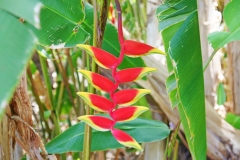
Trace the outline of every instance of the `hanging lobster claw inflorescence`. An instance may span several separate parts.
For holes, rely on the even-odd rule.
[[[125,55],[131,57],[137,57],[149,54],[150,53],[156,53],[165,54],[163,52],[146,44],[134,41],[128,40],[124,40],[122,30],[122,26],[121,9],[118,0],[115,0],[118,12],[118,33],[121,49],[119,58],[118,58],[107,52],[98,48],[82,44],[78,44],[77,46],[87,51],[98,65],[104,68],[112,71],[112,76],[115,81],[114,83],[109,79],[99,74],[84,70],[78,70],[82,74],[94,88],[109,93],[111,100],[91,93],[83,92],[76,93],[92,108],[97,111],[104,112],[109,114],[110,118],[94,115],[87,115],[79,117],[79,119],[85,122],[89,125],[96,130],[103,131],[110,131],[117,141],[123,145],[136,148],[140,150],[141,146],[136,142],[136,140],[126,133],[118,129],[114,128],[115,124],[118,122],[130,121],[138,117],[141,113],[145,112],[149,108],[141,106],[129,106],[137,101],[143,96],[151,92],[150,90],[142,89],[129,89],[121,90],[116,92],[120,83],[132,82],[137,80],[141,78],[150,72],[156,71],[156,69],[147,67],[130,68],[119,71],[117,71],[117,68],[121,63]],[[116,108],[117,106],[121,106],[121,108]]]

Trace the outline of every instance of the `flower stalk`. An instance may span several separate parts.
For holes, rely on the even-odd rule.
[[[131,57],[137,57],[145,55],[151,53],[156,53],[165,54],[163,52],[146,44],[134,41],[128,40],[124,40],[122,25],[122,17],[121,8],[118,0],[115,0],[118,16],[118,37],[121,49],[120,48],[120,53],[118,58],[107,52],[97,47],[79,44],[77,46],[87,51],[96,63],[101,67],[111,70],[114,82],[107,78],[99,74],[93,72],[82,70],[78,70],[82,74],[94,88],[110,94],[110,100],[106,98],[92,93],[82,92],[77,93],[90,107],[97,111],[107,113],[110,118],[102,116],[96,115],[87,115],[79,117],[79,120],[82,120],[96,130],[103,131],[110,131],[115,138],[118,142],[125,146],[133,147],[137,149],[141,150],[141,147],[133,137],[121,130],[115,128],[115,124],[118,122],[130,121],[138,117],[141,113],[145,112],[149,108],[141,106],[130,106],[138,100],[143,96],[151,92],[150,90],[142,89],[128,89],[117,91],[120,83],[123,83],[135,81],[143,77],[148,73],[156,70],[156,69],[147,67],[129,68],[121,71],[117,71],[118,66],[122,63],[125,55]]]

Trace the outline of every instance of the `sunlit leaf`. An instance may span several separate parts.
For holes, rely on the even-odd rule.
[[[85,43],[90,37],[88,33],[83,29],[81,24],[85,17],[83,4],[81,0],[75,0],[69,1],[61,0],[55,1],[41,0],[44,6],[40,14],[40,30],[36,29],[33,25],[27,24],[25,25],[28,27],[35,33],[39,40],[39,44],[53,48],[57,48],[72,47],[80,43]]]
[[[223,16],[225,22],[228,27],[229,31],[219,32],[215,32],[211,33],[208,37],[208,39],[212,45],[213,48],[216,49],[222,47],[226,44],[232,41],[240,40],[240,22],[238,18],[240,17],[239,7],[240,5],[240,1],[238,0],[231,0],[224,8]]]
[[[178,105],[179,112],[189,146],[193,159],[206,159],[206,130],[205,109],[204,88],[202,62],[200,40],[198,20],[197,9],[197,5],[196,1],[188,0],[174,1],[176,0],[169,0],[157,9],[157,14],[160,21],[160,29],[162,33],[165,49],[167,53],[167,60],[169,73],[170,72],[174,71],[175,80],[168,79],[167,83],[169,96],[173,106]],[[175,81],[177,86],[175,90],[174,85]],[[177,102],[179,98],[180,103]]]

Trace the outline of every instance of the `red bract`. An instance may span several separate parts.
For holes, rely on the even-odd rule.
[[[116,129],[112,129],[111,131],[113,135],[116,139],[117,141],[123,145],[133,147],[137,149],[141,150],[141,146],[135,141],[136,140],[131,137],[131,136],[124,132],[120,130]]]
[[[78,92],[77,94],[92,108],[95,110],[102,112],[108,112],[114,109],[115,107],[113,102],[105,98],[91,93],[83,92]]]
[[[114,123],[111,119],[99,116],[91,115],[84,115],[86,116],[82,116],[78,118],[78,119],[83,121],[87,123],[93,128],[96,130],[103,131],[107,131],[111,129]]]
[[[152,53],[166,54],[164,52],[160,50],[149,45],[143,43],[130,40],[125,40],[123,46],[125,50],[125,55],[132,57],[137,57],[145,55]]]
[[[148,110],[148,108],[147,107],[137,106],[128,106],[130,107],[125,107],[117,109],[112,113],[112,118],[116,121],[120,122],[121,121],[129,121],[137,118],[139,115]]]
[[[118,72],[117,73],[116,78],[119,83],[123,83],[135,81],[142,78],[144,76],[148,73],[151,72],[156,71],[156,69],[154,68],[144,67],[140,67],[138,68],[131,68],[122,70]]]
[[[90,116],[88,115],[79,117],[79,119],[85,122],[95,129],[102,131],[106,131],[110,130],[112,134],[116,139],[120,143],[126,146],[133,147],[139,149],[141,149],[140,145],[128,134],[120,130],[114,128],[116,122],[130,121],[138,117],[142,113],[148,109],[148,108],[140,106],[128,106],[134,103],[140,98],[146,94],[150,93],[150,90],[142,89],[130,89],[122,90],[115,92],[116,89],[118,89],[119,83],[123,83],[130,82],[137,80],[141,78],[148,73],[157,70],[153,68],[144,67],[134,68],[130,68],[123,70],[117,72],[116,69],[121,63],[125,55],[132,57],[137,57],[145,55],[151,53],[156,53],[165,54],[165,53],[153,47],[139,42],[128,40],[124,40],[122,29],[122,24],[121,9],[118,0],[115,0],[118,13],[118,36],[121,48],[119,58],[117,58],[111,54],[105,51],[98,48],[86,45],[79,44],[77,46],[87,51],[92,57],[98,65],[104,68],[110,69],[112,72],[112,76],[115,81],[115,83],[107,78],[95,73],[89,71],[83,70],[78,71],[83,74],[91,85],[97,89],[104,91],[109,93],[111,100],[105,98],[91,93],[81,92],[77,93],[89,106],[98,111],[102,112],[106,112],[110,115],[111,119],[99,116]],[[116,109],[117,105],[120,106],[127,106],[125,107]]]
[[[99,74],[85,70],[79,70],[79,72],[83,74],[90,84],[97,89],[107,92],[111,92],[115,90],[115,85],[112,81],[105,77]]]
[[[117,65],[117,63],[118,59],[116,57],[109,53],[105,51],[98,48],[87,45],[79,44],[77,46],[87,51],[92,57],[98,65],[104,68],[109,69],[110,69]]]
[[[125,90],[122,90],[115,93],[112,98],[114,102],[117,102],[115,103],[121,106],[127,106],[132,104],[136,102],[143,96],[151,92],[150,90],[144,89],[129,89]]]

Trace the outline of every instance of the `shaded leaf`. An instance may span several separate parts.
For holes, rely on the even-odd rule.
[[[170,131],[168,127],[164,123],[156,121],[151,120],[147,120],[139,118],[129,122],[117,123],[115,128],[120,129],[127,133],[135,139],[138,143],[147,142],[151,142],[161,140],[167,137]],[[45,146],[48,153],[62,153],[72,151],[70,152],[75,152],[82,151],[83,147],[84,123],[78,123],[70,128],[54,139]],[[124,147],[118,143],[109,131],[105,132],[101,132],[94,130],[92,132],[92,142],[91,149],[92,151],[103,150],[118,148]]]
[[[0,96],[0,118],[2,114],[17,85],[22,74],[32,54],[34,46],[35,40],[34,36],[32,35],[24,25],[20,23],[17,18],[10,14],[0,9],[0,22],[1,26],[0,33],[0,56],[1,54],[0,63],[1,64],[0,71],[0,91],[1,89]]]
[[[43,5],[40,1],[36,0],[18,0],[17,2],[14,0],[1,0],[0,3],[0,8],[16,16],[17,17],[21,18],[25,21],[26,21],[35,27],[39,29],[40,27],[40,21],[39,16],[41,9],[43,6]]]

